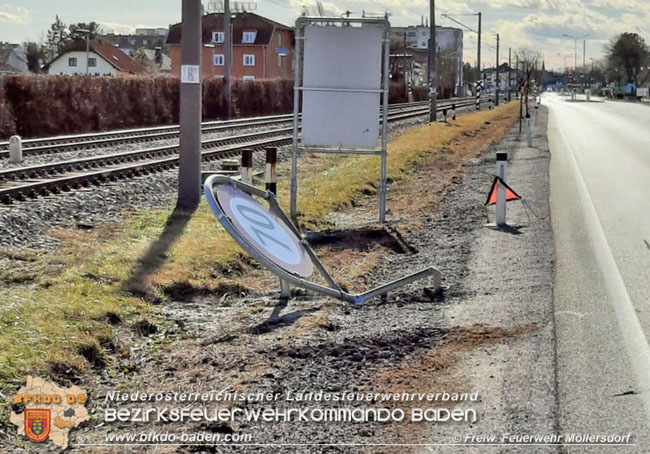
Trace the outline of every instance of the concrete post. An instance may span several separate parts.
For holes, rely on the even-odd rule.
[[[182,5],[181,71],[180,108],[180,146],[179,169],[179,182],[177,206],[182,209],[193,210],[199,205],[200,199],[201,173],[201,121],[202,109],[201,56],[202,48],[201,39],[202,33],[201,0],[183,0]]]
[[[252,184],[252,178],[253,156],[253,150],[249,149],[244,149],[246,150],[242,150],[241,167],[240,172],[241,170],[241,180],[243,183]]]
[[[528,147],[532,147],[532,131],[531,118],[529,113],[527,114],[526,115],[526,123],[527,143]]]
[[[15,135],[10,138],[9,145],[9,162],[13,164],[17,164],[22,162],[23,158],[22,145],[22,140],[20,136]]]
[[[277,148],[273,147],[267,147],[266,150],[266,159],[265,180],[266,190],[271,192],[277,195],[277,175],[276,171],[277,157]]]
[[[502,226],[506,225],[506,194],[505,189],[500,183],[497,187],[496,218],[496,226]],[[496,157],[496,162],[497,176],[505,181],[507,162],[507,153],[499,152]]]

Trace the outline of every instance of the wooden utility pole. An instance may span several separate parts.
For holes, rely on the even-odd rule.
[[[499,104],[500,79],[499,74],[499,53],[500,43],[499,34],[496,34],[496,81],[495,100],[495,104],[498,108]]]
[[[232,55],[232,40],[231,25],[230,0],[224,0],[224,18],[223,22],[224,26],[224,45],[225,49],[224,54],[224,86],[226,106],[226,118],[231,120],[231,113],[232,109],[231,104],[231,77]]]
[[[507,83],[508,95],[508,102],[512,101],[511,100],[511,48],[509,47],[508,72],[508,79]]]
[[[199,205],[200,199],[201,169],[201,148],[202,79],[201,66],[202,37],[201,16],[201,0],[182,0],[181,73],[180,106],[180,140],[179,179],[177,208],[185,210],[193,210]]]
[[[430,0],[430,23],[429,56],[429,66],[428,70],[429,74],[429,84],[430,106],[430,122],[434,122],[437,121],[437,70],[436,63],[437,65],[436,51],[437,49],[435,27],[435,0]]]
[[[481,36],[482,18],[482,14],[480,11],[478,14],[478,32],[477,55],[477,80],[481,80]]]

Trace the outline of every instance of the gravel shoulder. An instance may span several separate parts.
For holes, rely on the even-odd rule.
[[[550,220],[548,172],[550,157],[546,134],[548,111],[542,106],[533,134],[533,148],[527,148],[525,133],[519,136],[517,125],[507,138],[494,151],[508,153],[509,160],[506,181],[522,197],[522,201],[508,202],[507,209],[508,230],[480,226],[475,232],[467,267],[469,272],[460,286],[465,296],[445,312],[445,323],[463,325],[477,324],[503,328],[515,334],[504,342],[495,342],[473,350],[463,358],[456,371],[457,376],[462,377],[483,397],[479,407],[483,417],[474,427],[449,427],[436,433],[437,439],[450,440],[460,436],[463,441],[471,441],[473,437],[496,435],[499,443],[503,435],[552,435],[557,433],[552,280],[554,258]],[[487,185],[488,175],[494,175],[495,155],[491,152],[468,175],[465,186],[476,193]],[[558,452],[558,447],[482,446],[469,451],[460,448],[458,452]],[[484,202],[484,193],[475,198],[475,203]],[[494,222],[494,208],[489,210],[489,221]]]

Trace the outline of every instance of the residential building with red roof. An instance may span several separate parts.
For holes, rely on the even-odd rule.
[[[231,25],[232,35],[232,61],[231,74],[233,78],[244,79],[293,79],[294,33],[292,28],[250,12],[232,13]],[[202,17],[202,77],[223,77],[225,59],[223,13],[207,14]],[[171,25],[167,38],[172,60],[172,76],[180,77],[182,23]]]
[[[66,47],[62,53],[48,65],[48,74],[53,75],[79,75],[126,76],[141,75],[145,74],[145,69],[132,58],[113,45],[98,41],[90,41],[90,52],[86,54],[86,41],[78,40]]]

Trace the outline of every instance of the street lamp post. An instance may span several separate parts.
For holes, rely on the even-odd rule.
[[[577,41],[580,39],[586,38],[590,35],[588,34],[587,34],[579,36],[574,36],[567,34],[563,34],[563,37],[566,37],[574,40],[574,72],[577,72]]]

